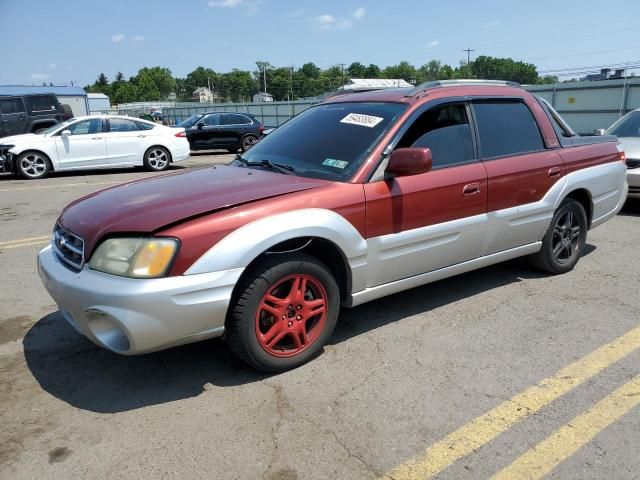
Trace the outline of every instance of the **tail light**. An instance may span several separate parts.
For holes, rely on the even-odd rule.
[[[624,162],[626,165],[626,155],[623,149],[623,147],[619,142],[616,146],[618,151],[618,156],[619,160]]]
[[[263,133],[265,129],[264,125],[260,124],[258,128],[259,133]]]
[[[182,131],[177,133],[176,132],[175,137],[185,138],[187,137],[186,132]]]

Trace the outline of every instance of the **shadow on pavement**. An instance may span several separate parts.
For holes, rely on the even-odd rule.
[[[619,215],[626,216],[640,216],[640,199],[636,198],[628,198],[626,202],[623,207],[619,213]]]
[[[135,357],[120,356],[98,347],[76,332],[62,317],[58,311],[46,316],[30,329],[24,339],[24,353],[30,370],[43,389],[52,395],[78,408],[101,413],[115,413],[197,396],[204,391],[205,385],[230,386],[246,384],[262,380],[268,376],[248,367],[234,356],[223,341],[216,339]],[[330,341],[334,345],[387,324],[452,303],[465,298],[526,279],[541,278],[546,276],[530,269],[524,260],[520,259],[489,267],[383,298],[353,309],[343,309],[336,329]],[[587,245],[585,256],[594,251],[595,246]]]

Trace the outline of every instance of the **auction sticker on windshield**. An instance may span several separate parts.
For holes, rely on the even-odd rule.
[[[350,124],[363,126],[373,128],[384,119],[381,117],[355,113],[350,113],[339,122]]]
[[[329,166],[341,169],[343,169],[347,166],[349,162],[335,159],[328,158],[324,160],[322,164],[326,166]]]

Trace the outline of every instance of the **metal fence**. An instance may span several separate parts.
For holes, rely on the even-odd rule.
[[[163,120],[171,124],[176,124],[197,113],[205,113],[210,111],[223,112],[240,112],[253,114],[267,127],[276,127],[318,102],[307,100],[287,102],[228,103],[214,103],[210,104],[192,103],[178,103],[172,107],[162,107]]]
[[[636,108],[640,108],[640,78],[633,78],[624,79],[561,83],[550,85],[540,85],[524,86],[525,89],[544,98],[550,102],[576,132],[583,134],[592,134],[595,129],[608,127],[623,115]],[[136,116],[145,113],[149,113],[150,109],[161,108],[164,120],[170,124],[178,123],[194,114],[211,111],[234,112],[244,112],[254,114],[267,127],[276,127],[321,100],[299,100],[290,102],[236,103],[215,103],[207,104],[188,102],[155,102],[119,105],[118,113]]]

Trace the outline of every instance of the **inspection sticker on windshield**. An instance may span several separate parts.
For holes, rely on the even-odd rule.
[[[355,113],[350,113],[339,122],[350,124],[363,126],[373,128],[384,119],[381,117]]]
[[[343,169],[347,166],[349,162],[330,158],[328,158],[324,160],[322,164],[326,166],[329,166],[341,169]]]

